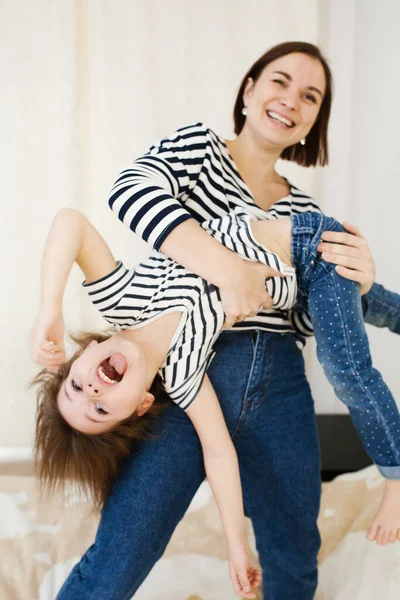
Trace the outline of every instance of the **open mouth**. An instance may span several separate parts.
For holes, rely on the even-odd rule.
[[[294,122],[284,117],[273,111],[266,111],[266,113],[269,118],[282,124],[289,128],[291,128],[295,126]]]
[[[115,353],[100,363],[97,369],[96,373],[99,379],[103,382],[108,385],[115,385],[121,381],[127,368],[127,361],[124,355],[119,353]]]

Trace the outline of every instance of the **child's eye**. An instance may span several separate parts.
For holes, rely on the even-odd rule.
[[[76,383],[74,379],[71,379],[71,386],[74,390],[81,391],[82,391],[82,388]]]
[[[103,409],[99,404],[96,403],[94,404],[96,412],[99,414],[104,415],[108,414],[108,412]]]

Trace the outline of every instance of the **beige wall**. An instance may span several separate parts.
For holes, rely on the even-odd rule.
[[[4,51],[0,52],[0,67],[6,86],[0,97],[3,140],[0,151],[3,197],[0,222],[3,263],[3,292],[0,297],[3,320],[0,372],[3,389],[0,411],[0,446],[31,444],[35,399],[32,391],[26,391],[26,383],[36,370],[30,362],[27,338],[38,306],[39,290],[38,282],[41,251],[52,217],[61,206],[81,207],[105,236],[116,255],[131,264],[143,257],[148,249],[112,216],[106,204],[107,193],[118,171],[152,143],[183,124],[202,120],[228,138],[232,135],[231,115],[233,99],[242,75],[254,59],[270,45],[293,38],[322,43],[330,57],[342,90],[337,89],[337,104],[348,111],[341,125],[338,113],[335,122],[343,137],[333,134],[332,169],[325,176],[298,169],[285,169],[295,184],[316,195],[334,216],[347,216],[362,226],[376,254],[380,279],[400,290],[397,270],[387,264],[387,246],[381,239],[394,240],[393,249],[398,251],[396,220],[390,217],[384,231],[377,228],[372,205],[378,194],[394,211],[396,189],[390,154],[379,153],[379,169],[370,169],[369,154],[370,111],[381,110],[373,126],[382,126],[391,143],[397,143],[382,111],[382,97],[369,94],[370,74],[357,70],[357,105],[346,93],[355,81],[349,81],[347,67],[365,63],[358,47],[368,54],[367,33],[375,24],[373,17],[356,28],[358,3],[338,2],[333,12],[332,3],[313,0],[249,0],[245,3],[228,0],[207,0],[200,3],[183,0],[118,0],[85,0],[56,3],[45,0],[0,3],[0,37]],[[80,275],[75,271],[67,290],[65,306],[67,324],[71,329],[101,324],[80,289]],[[396,338],[374,336],[374,345],[392,385],[398,386],[393,358]],[[325,386],[309,349],[311,370],[319,410],[337,410],[338,403]],[[352,54],[346,57],[340,54],[346,7],[350,6],[345,39]],[[385,81],[385,99],[396,93],[396,83]],[[348,168],[348,149],[356,153],[357,163],[353,169]],[[398,44],[388,36],[381,39],[380,52],[385,55],[385,44]],[[340,211],[335,209],[332,182],[340,199]],[[372,12],[372,1],[365,3]]]

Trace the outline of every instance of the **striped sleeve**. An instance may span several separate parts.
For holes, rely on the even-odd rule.
[[[300,336],[311,337],[314,333],[310,317],[307,312],[297,312],[289,309],[288,314],[288,319],[293,328]]]
[[[134,269],[128,270],[119,260],[114,270],[104,277],[91,283],[83,282],[83,286],[88,294],[89,298],[97,310],[106,318],[108,313],[113,310],[118,303],[125,292],[126,287],[130,284],[134,274]]]
[[[180,366],[177,362],[169,369],[164,369],[161,376],[164,377],[164,386],[165,390],[173,401],[185,411],[187,411],[197,396],[204,380],[205,375],[210,364],[215,355],[215,352],[209,352],[205,359],[194,371],[190,372],[190,368],[198,353],[194,352],[190,355],[182,358],[182,362],[185,366],[188,374],[180,385],[171,385],[171,377],[176,376],[176,371]]]
[[[181,129],[151,148],[148,152],[122,171],[113,186],[108,201],[110,207],[117,215],[120,220],[139,236],[158,250],[173,229],[183,222],[191,218],[190,212],[184,207],[185,201],[196,183],[206,155],[208,130],[201,123]]]

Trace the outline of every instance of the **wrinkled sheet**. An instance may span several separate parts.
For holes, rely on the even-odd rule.
[[[97,517],[89,514],[90,505],[72,491],[58,495],[50,505],[38,502],[38,492],[34,476],[5,474],[0,476],[0,598],[10,600],[53,600],[71,569],[94,539],[97,525]],[[379,504],[383,488],[383,480],[374,466],[361,471],[342,476],[324,486],[319,523],[323,542],[319,558],[320,566],[320,582],[316,600],[397,600],[400,596],[400,542],[382,548],[366,540],[365,532]],[[208,483],[203,483],[184,518],[176,530],[165,553],[135,596],[135,600],[221,600],[237,600],[229,581],[226,547],[217,510]],[[248,523],[252,551],[256,554],[253,534]]]

